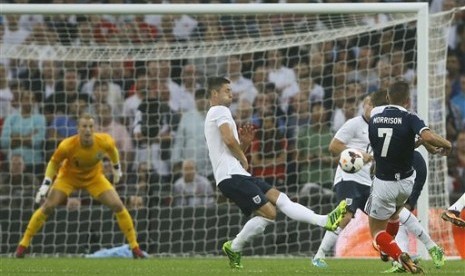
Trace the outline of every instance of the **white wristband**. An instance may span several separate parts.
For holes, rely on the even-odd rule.
[[[46,185],[49,186],[52,182],[52,180],[50,178],[46,177],[45,177],[42,183],[42,185]]]

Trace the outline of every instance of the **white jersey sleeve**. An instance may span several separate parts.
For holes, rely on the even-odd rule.
[[[370,115],[371,117],[375,116],[375,115],[380,113],[383,112],[386,106],[387,105],[383,105],[381,106],[377,106],[373,108]]]
[[[237,159],[233,155],[223,140],[219,127],[224,124],[228,124],[233,132],[235,138],[239,143],[239,138],[236,125],[229,109],[224,106],[214,106],[209,109],[206,116],[204,131],[210,158],[216,183],[218,185],[222,180],[227,179],[236,174],[250,176],[250,174],[245,170]]]
[[[368,123],[363,116],[358,116],[347,121],[335,134],[334,138],[340,141],[345,144],[349,148],[353,148],[363,152],[371,153],[370,143],[368,133]],[[358,172],[353,174],[344,172],[339,165],[337,168],[334,181],[335,185],[342,181],[353,181],[364,185],[371,186],[372,181],[370,175],[370,168],[373,163],[369,162]]]

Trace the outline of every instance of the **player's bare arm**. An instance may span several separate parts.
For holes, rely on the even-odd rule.
[[[329,146],[329,151],[338,158],[336,158],[336,164],[339,159],[339,157],[340,153],[346,149],[347,149],[347,147],[345,143],[336,138],[333,138]],[[361,151],[360,151],[363,156],[363,160],[365,164],[372,161],[373,160],[373,156],[368,153]]]
[[[421,139],[427,144],[431,145],[431,146],[439,148],[439,153],[443,155],[448,155],[451,150],[452,147],[451,143],[447,140],[438,135],[432,131],[428,129],[424,129],[420,134]]]
[[[334,138],[333,138],[330,143],[329,147],[329,151],[334,155],[339,156],[340,153],[347,148],[346,144],[339,140],[340,139]]]
[[[219,127],[222,138],[223,141],[228,148],[231,152],[234,157],[238,159],[243,167],[247,170],[248,168],[248,162],[242,149],[238,142],[235,138],[232,131],[231,127],[228,123],[224,123]]]
[[[415,147],[418,148],[420,146],[424,146],[427,151],[431,154],[436,154],[440,152],[439,148],[436,147],[430,144],[423,140],[424,139],[419,138],[416,142]]]

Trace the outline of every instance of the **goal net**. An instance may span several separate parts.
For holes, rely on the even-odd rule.
[[[158,5],[96,5],[83,6],[67,5],[32,5],[20,7],[21,12],[11,13],[6,9],[3,21],[4,32],[1,44],[0,84],[2,133],[1,139],[2,169],[0,221],[1,253],[13,252],[34,209],[33,197],[43,176],[45,164],[61,140],[76,133],[76,117],[85,111],[95,115],[97,131],[110,133],[114,137],[122,158],[124,177],[116,189],[133,216],[142,248],[152,254],[167,255],[219,255],[222,243],[234,237],[246,220],[237,207],[220,195],[214,184],[203,133],[203,119],[208,106],[204,93],[206,79],[211,76],[227,76],[232,82],[233,103],[231,110],[238,126],[250,123],[256,128],[256,137],[247,153],[251,172],[288,193],[291,198],[321,214],[327,214],[336,204],[332,186],[336,162],[327,149],[334,132],[348,119],[361,114],[361,101],[365,95],[387,87],[393,79],[401,77],[412,83],[413,109],[427,101],[429,125],[438,133],[445,135],[445,118],[444,95],[447,34],[454,12],[429,15],[429,41],[416,40],[418,13],[399,4],[353,5],[315,5],[322,13],[309,10],[310,5]],[[40,254],[86,254],[125,243],[112,213],[85,192],[76,192],[56,210],[33,240],[30,252]],[[316,252],[324,233],[322,229],[293,221],[278,213],[277,222],[246,248],[246,255],[283,254],[311,256]],[[429,230],[435,240],[447,249],[447,255],[457,255],[450,228],[439,220],[438,211],[448,206],[448,188],[445,183],[446,167],[445,158],[429,157]],[[419,70],[419,48],[429,44],[428,70]],[[369,239],[358,242],[369,244],[363,250],[365,256],[374,256]],[[111,165],[104,161],[104,172],[111,180]],[[13,116],[28,109],[31,115]],[[418,80],[430,80],[426,88]],[[29,116],[35,117],[34,124],[24,118]],[[297,7],[305,8],[309,13],[302,13]]]

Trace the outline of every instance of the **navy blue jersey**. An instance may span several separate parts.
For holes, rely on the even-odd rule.
[[[427,128],[422,120],[415,114],[409,112],[402,107],[390,105],[386,107],[383,112],[377,114],[370,119],[369,126],[369,137],[376,163],[376,177],[385,180],[397,180],[405,178],[409,176],[413,173],[412,165],[413,155],[415,144],[415,136],[420,133],[423,129]]]

